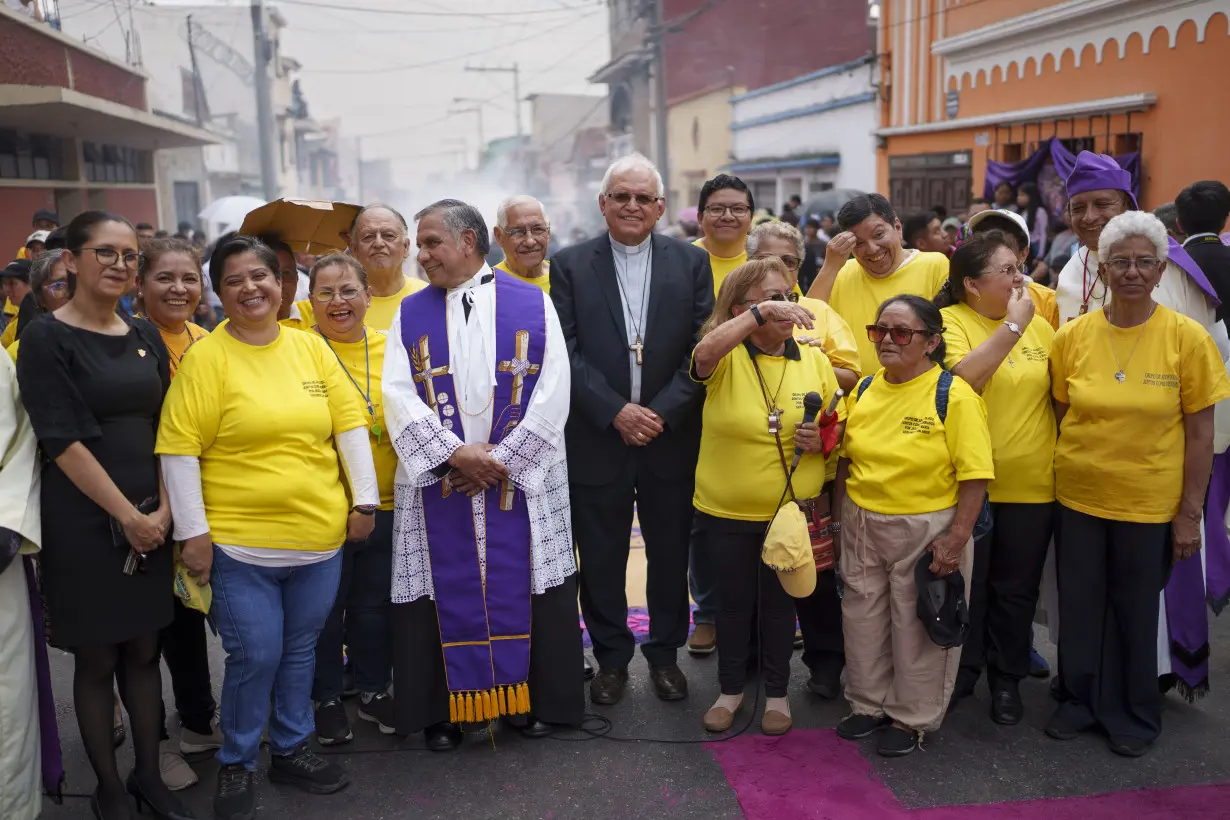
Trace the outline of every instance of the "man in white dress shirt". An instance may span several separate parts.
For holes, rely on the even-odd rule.
[[[418,258],[432,285],[404,299],[391,324],[383,374],[384,415],[398,455],[392,596],[398,734],[425,731],[428,747],[442,752],[456,747],[462,738],[458,724],[506,717],[528,737],[545,737],[553,724],[580,725],[584,706],[581,644],[563,432],[569,411],[570,377],[566,347],[552,303],[540,289],[485,264],[490,235],[479,211],[458,200],[441,200],[416,215]]]

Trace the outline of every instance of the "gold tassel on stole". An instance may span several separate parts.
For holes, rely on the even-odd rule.
[[[505,695],[505,687],[497,687],[497,696],[499,711],[502,716],[509,714]]]
[[[455,693],[450,693],[449,700],[450,722],[455,723],[459,723],[457,696]]]

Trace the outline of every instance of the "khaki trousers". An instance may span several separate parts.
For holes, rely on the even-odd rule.
[[[866,511],[846,496],[842,509],[841,568],[845,586],[842,608],[846,661],[846,696],[855,714],[885,716],[917,731],[936,731],[940,726],[955,684],[961,656],[961,648],[943,649],[932,642],[917,614],[917,592],[913,567],[932,541],[948,527],[955,515],[955,508],[920,515],[884,515]],[[960,567],[968,598],[973,558],[972,538],[963,551]]]

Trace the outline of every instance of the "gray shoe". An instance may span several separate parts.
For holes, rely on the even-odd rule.
[[[198,783],[198,777],[185,760],[172,741],[166,740],[160,742],[159,764],[161,779],[166,788],[173,792],[188,788]]]
[[[200,734],[185,728],[181,728],[179,747],[181,753],[186,755],[203,753],[218,750],[223,744],[224,738],[215,720],[211,725],[212,732],[207,735]]]

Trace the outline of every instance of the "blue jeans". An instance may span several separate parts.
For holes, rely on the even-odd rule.
[[[341,551],[323,562],[295,567],[262,567],[235,560],[215,546],[211,579],[213,595],[212,613],[226,653],[220,725],[225,740],[216,758],[221,765],[243,764],[250,772],[255,770],[262,732],[268,722],[271,749],[274,755],[288,755],[306,741],[314,730],[311,696],[317,638],[332,607],[340,579],[342,564]]]

